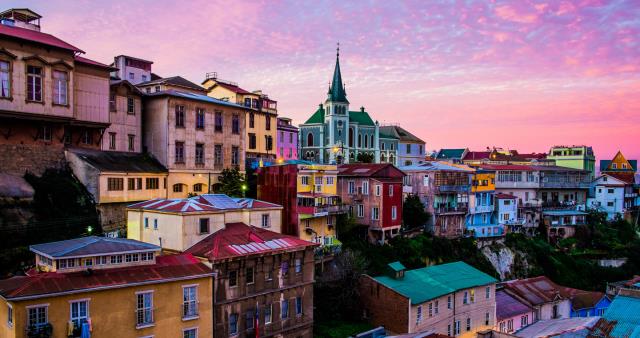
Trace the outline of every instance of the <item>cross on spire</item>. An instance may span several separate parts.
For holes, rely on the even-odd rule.
[[[341,43],[337,42],[337,50],[336,48],[337,53],[337,57],[339,57],[339,52],[340,44]]]

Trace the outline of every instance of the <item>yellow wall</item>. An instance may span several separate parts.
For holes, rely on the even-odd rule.
[[[472,192],[476,192],[495,191],[495,172],[483,173],[478,173],[476,172],[473,176],[473,181],[477,181],[477,185],[472,185]],[[485,183],[487,185],[480,185]]]
[[[99,181],[98,185],[100,190],[99,195],[99,203],[106,203],[131,202],[148,200],[158,198],[165,198],[167,195],[167,190],[164,186],[164,181],[168,174],[153,174],[139,173],[132,174],[122,173],[107,173],[99,175]],[[108,190],[108,178],[123,178],[123,190],[116,190],[112,191]],[[128,190],[128,178],[142,178],[142,189],[138,190]],[[158,189],[146,189],[146,178],[158,178]]]
[[[300,219],[299,224],[299,237],[304,240],[315,242],[313,238],[317,236],[328,237],[335,237],[336,235],[335,231],[336,215],[330,215],[330,217],[333,217],[333,225],[330,229],[327,223],[327,216],[323,216],[304,219]],[[315,232],[309,232],[305,229],[308,221],[310,227]]]
[[[182,337],[182,329],[198,327],[198,337],[212,337],[212,319],[211,302],[212,278],[207,278],[194,279],[140,286],[136,286],[53,297],[45,297],[34,300],[9,302],[13,307],[14,315],[14,325],[10,329],[7,324],[7,300],[0,298],[0,313],[2,320],[0,324],[0,337],[12,338],[25,336],[27,319],[27,311],[26,307],[41,304],[48,304],[48,320],[53,328],[53,337],[67,337],[66,331],[67,323],[70,319],[70,301],[85,299],[89,299],[89,315],[92,321],[92,337],[140,337],[152,335],[157,338],[164,337]],[[153,290],[154,326],[136,330],[136,292]],[[199,318],[190,320],[182,320],[182,286],[198,284],[197,294]]]
[[[308,192],[314,192],[314,186],[316,185],[316,177],[322,178],[322,184],[321,191],[315,191],[317,193],[332,195],[337,195],[337,166],[333,165],[314,165],[312,166],[306,166],[299,170],[297,177],[297,192],[301,193]],[[308,184],[306,185],[302,184],[302,176],[308,176]],[[327,177],[333,177],[333,184],[327,184]]]

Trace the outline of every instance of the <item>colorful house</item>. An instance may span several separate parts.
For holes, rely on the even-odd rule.
[[[587,171],[589,173],[589,177],[592,178],[595,176],[595,156],[592,147],[583,145],[575,145],[573,146],[553,146],[549,151],[547,158],[555,161],[555,165],[570,168]]]
[[[389,125],[387,126],[381,126],[380,129],[381,139],[386,135],[390,135],[389,139],[393,139],[397,140],[397,161],[387,161],[397,166],[405,166],[417,164],[422,164],[425,160],[425,142],[405,129],[398,125]],[[381,155],[387,151],[388,147],[381,144]],[[387,154],[388,159],[392,154]],[[381,156],[381,162],[383,162]]]
[[[566,318],[570,318],[571,312],[571,300],[565,291],[565,287],[556,284],[545,276],[540,276],[536,277],[508,281],[503,283],[504,291],[510,295],[524,302],[534,309],[534,317],[531,321],[532,323],[536,321],[543,320]]]
[[[399,262],[389,264],[387,275],[375,276],[363,275],[360,279],[360,295],[365,315],[373,326],[383,326],[388,330],[396,334],[407,334],[429,330],[433,333],[454,337],[474,337],[480,331],[493,328],[496,322],[496,299],[495,288],[497,280],[463,262],[456,262],[408,270]]]
[[[588,199],[587,207],[607,214],[607,219],[612,220],[618,215],[622,216],[625,210],[625,194],[628,183],[620,179],[608,174],[602,174],[594,180],[591,185],[591,195]]]
[[[466,148],[456,148],[452,149],[442,149],[437,152],[435,159],[439,161],[444,161],[461,164],[466,155],[470,151]]]
[[[466,217],[465,225],[467,234],[483,241],[489,241],[504,237],[505,233],[504,225],[497,222],[495,211],[495,171],[479,169],[472,174],[471,190],[469,197],[469,211]]]
[[[542,212],[543,221],[547,234],[547,238],[550,242],[554,242],[574,236],[576,231],[576,227],[582,225],[586,225],[586,217],[587,213],[585,212],[574,210],[546,210]]]
[[[126,239],[91,237],[85,237],[63,241],[34,245],[29,248],[36,256],[36,268],[31,270],[24,276],[17,276],[0,281],[0,314],[5,321],[0,327],[0,336],[9,338],[24,337],[113,337],[165,336],[200,337],[212,336],[212,309],[213,271],[190,254],[161,256],[159,246]]]
[[[298,128],[291,124],[291,118],[278,117],[277,120],[277,160],[294,160],[298,159]]]
[[[519,217],[518,208],[518,198],[512,195],[501,193],[494,194],[496,208],[497,222],[505,227],[505,230],[512,232],[521,232],[526,230],[531,231],[536,230],[530,227],[526,229],[524,227],[524,218]]]
[[[534,310],[526,301],[522,300],[515,296],[508,293],[503,290],[496,290],[496,325],[493,329],[505,333],[512,333],[526,327],[535,322],[535,315]]]
[[[635,207],[639,205],[638,192],[637,185],[635,185],[635,177],[637,170],[637,160],[627,160],[619,150],[612,160],[600,160],[600,173],[611,176],[625,183],[623,208],[626,210]]]
[[[640,334],[640,318],[637,313],[640,313],[640,292],[628,290],[623,290],[619,295],[614,298],[608,308],[592,330],[590,336],[595,337],[638,337]]]
[[[367,238],[373,243],[383,243],[388,239],[399,234],[402,223],[402,207],[403,203],[402,184],[405,174],[400,170],[391,164],[383,164],[364,163],[360,164],[345,164],[338,166],[338,192],[344,204],[349,206],[350,213],[359,225],[366,227]]]
[[[341,244],[337,239],[335,227],[338,214],[346,213],[346,209],[342,204],[337,192],[338,172],[336,165],[324,165],[303,161],[288,161],[283,164],[261,167],[258,173],[258,198],[272,203],[276,203],[283,206],[283,212],[282,233],[298,237],[305,240],[320,244],[322,250],[338,250]]]

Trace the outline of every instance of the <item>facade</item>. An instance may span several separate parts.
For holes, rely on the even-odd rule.
[[[495,211],[496,207],[495,190],[495,172],[478,169],[472,174],[471,190],[469,197],[469,209],[465,223],[466,234],[482,241],[491,241],[505,237],[505,228],[503,223],[499,223]]]
[[[165,249],[176,251],[184,251],[214,233],[224,228],[225,224],[241,222],[257,228],[280,232],[282,207],[268,202],[244,198],[231,198],[226,195],[218,194],[206,194],[184,199],[156,199],[142,202],[131,205],[127,208],[127,234],[128,238],[158,245]]]
[[[397,125],[392,125],[388,126],[380,126],[380,135],[390,135],[392,139],[398,139],[397,152],[397,160],[394,162],[388,162],[398,166],[405,166],[417,164],[422,164],[425,160],[426,153],[425,152],[425,142],[405,129]],[[383,153],[387,150],[381,147],[381,153]],[[388,154],[387,158],[393,154]]]
[[[382,127],[379,132],[379,137],[380,141],[379,145],[380,149],[380,163],[389,163],[398,166],[398,159],[395,154],[399,154],[401,150],[399,140],[395,133],[389,130],[382,130]]]
[[[364,157],[368,157],[375,163],[381,163],[381,140],[378,121],[374,122],[363,106],[358,111],[350,111],[345,88],[343,84],[339,62],[339,52],[338,50],[333,78],[327,94],[327,98],[324,103],[319,104],[318,108],[306,122],[300,125],[300,149],[299,158],[317,163],[332,164],[349,163],[358,161],[363,162]],[[387,138],[387,147],[394,149],[385,150],[386,161],[393,164],[397,158],[397,143]]]
[[[406,334],[430,330],[434,333],[454,337],[474,337],[480,331],[493,328],[496,322],[496,301],[495,286],[497,281],[492,277],[462,262],[449,263],[411,270],[406,270],[400,262],[389,263],[389,274],[375,277],[363,275],[360,280],[360,295],[364,308],[365,315],[373,326],[383,326],[389,331],[395,334]]]
[[[417,195],[425,206],[425,210],[432,215],[432,223],[427,225],[428,229],[437,236],[452,238],[460,237],[464,235],[466,215],[469,210],[469,194],[471,190],[471,177],[474,170],[466,166],[436,161],[424,163],[420,165],[406,166],[398,168],[407,175],[404,180],[403,194],[412,194]]]
[[[143,92],[147,94],[169,91],[173,90],[203,95],[206,95],[206,90],[202,87],[180,76],[171,76],[173,77],[162,78],[158,77],[149,81],[138,83],[136,86]]]
[[[260,91],[251,92],[241,88],[234,82],[219,79],[216,73],[208,73],[205,80],[202,84],[206,89],[208,96],[229,102],[235,103],[243,108],[245,115],[245,149],[247,164],[254,168],[259,167],[261,161],[271,161],[275,159],[277,155],[274,147],[278,136],[277,117],[277,101],[271,99]]]
[[[604,293],[579,290],[575,289],[568,289],[574,293],[571,298],[572,302],[571,317],[594,317],[596,316],[601,317],[610,305],[611,301]]]
[[[0,156],[4,159],[11,159],[0,164],[0,171],[21,177],[27,170],[39,176],[46,168],[64,166],[64,149],[70,146],[97,149],[101,148],[101,131],[109,126],[108,96],[109,90],[109,74],[111,67],[79,56],[82,50],[49,34],[41,32],[40,15],[28,9],[12,9],[2,13],[0,27],[0,78],[1,82],[0,99],[0,122],[3,136],[0,140]]]
[[[151,61],[124,55],[119,55],[114,58],[114,62],[110,65],[115,68],[112,74],[113,77],[119,80],[128,82],[134,85],[152,80],[152,66],[153,62]]]
[[[549,152],[547,158],[555,161],[555,165],[565,167],[581,170],[586,170],[592,179],[595,175],[595,156],[592,147],[583,145],[578,146],[553,146]]]
[[[501,332],[511,334],[534,323],[535,317],[534,310],[528,303],[517,298],[502,290],[496,290],[496,325],[493,329]]]
[[[534,309],[534,316],[532,323],[539,320],[560,319],[570,318],[571,310],[571,300],[565,291],[565,287],[556,284],[545,276],[540,276],[532,278],[508,281],[503,283],[505,292],[520,301],[524,302]]]
[[[638,193],[640,191],[635,183],[635,177],[637,170],[637,160],[627,160],[619,150],[612,160],[600,160],[600,171],[601,175],[605,174],[613,177],[625,183],[624,194],[623,208],[625,212],[633,208],[640,206],[640,199]]]
[[[587,208],[593,209],[607,213],[607,220],[612,220],[617,216],[622,216],[625,210],[625,189],[628,184],[626,182],[607,174],[602,174],[593,181],[591,191],[592,196],[588,200]]]
[[[619,294],[621,290],[640,290],[640,275],[634,275],[634,277],[628,280],[619,281],[615,282],[608,282],[607,284],[606,295],[611,299],[612,299]]]
[[[288,160],[298,160],[298,128],[291,124],[291,118],[277,117],[277,159],[285,161]]]
[[[212,300],[213,274],[211,269],[191,255],[180,255],[160,256],[160,247],[131,240],[94,237],[85,237],[71,240],[34,245],[29,248],[36,256],[36,267],[25,276],[18,276],[0,281],[0,313],[4,321],[0,327],[0,336],[9,338],[22,337],[133,337],[143,336],[166,337],[203,337],[212,336]]]
[[[542,212],[544,225],[547,233],[547,239],[551,242],[555,243],[556,241],[574,236],[576,231],[576,227],[582,225],[586,225],[586,217],[587,213],[575,210],[546,210]]]
[[[519,217],[518,208],[518,200],[515,196],[511,195],[498,193],[494,195],[495,201],[497,220],[498,224],[504,225],[505,231],[514,232],[523,232],[524,220]]]
[[[110,80],[109,105],[109,127],[104,131],[101,150],[106,151],[134,152],[142,153],[142,94],[136,87],[126,80]]]
[[[358,224],[366,228],[367,237],[371,242],[383,244],[386,240],[399,234],[403,219],[402,210],[403,202],[402,185],[404,173],[391,164],[364,164],[345,164],[338,166],[338,192],[344,204],[349,206],[350,213],[355,219]]]
[[[211,264],[216,274],[213,299],[214,307],[213,321],[215,325],[213,337],[274,337],[293,338],[302,337],[309,338],[313,337],[313,298],[314,268],[314,250],[315,244],[265,229],[249,226],[243,223],[230,223],[188,249],[187,252],[204,260]]]
[[[143,117],[144,146],[150,154],[170,171],[167,180],[168,198],[184,198],[190,194],[200,194],[214,191],[222,170],[226,168],[237,168],[242,172],[245,168],[244,149],[245,143],[244,134],[245,119],[244,108],[236,104],[215,99],[205,95],[173,90],[150,93],[145,96],[145,113]]]
[[[167,182],[168,170],[152,157],[140,153],[92,150],[79,148],[70,148],[65,151],[65,157],[76,178],[81,182],[93,197],[99,214],[102,230],[112,236],[120,236],[126,229],[126,206],[132,203],[151,199],[167,197]]]
[[[298,237],[304,240],[319,244],[318,255],[330,254],[340,249],[341,244],[337,238],[336,225],[338,215],[346,212],[337,190],[338,180],[338,171],[336,165],[322,165],[304,161],[290,161],[281,165],[266,166],[259,169],[258,176],[258,198],[269,202],[278,204],[283,206],[282,233]]]

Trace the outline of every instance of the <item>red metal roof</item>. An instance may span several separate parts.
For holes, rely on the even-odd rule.
[[[222,210],[209,205],[189,198],[187,199],[156,199],[140,202],[129,206],[129,208],[136,209],[154,210],[158,211],[183,213],[188,212],[217,211]]]
[[[402,178],[406,175],[390,163],[358,163],[354,164],[343,164],[338,166],[338,176],[368,177]]]
[[[241,88],[238,86],[236,86],[222,82],[216,82],[216,85],[220,86],[236,93],[243,94],[253,94],[251,92]]]
[[[13,27],[0,24],[0,35],[8,36],[10,37],[51,46],[76,52],[85,53],[82,50],[52,35],[33,30],[23,28],[19,27]]]
[[[238,209],[251,209],[274,208],[281,208],[282,206],[272,203],[255,199],[247,198],[233,198],[220,194],[205,194],[183,199],[155,199],[132,204],[127,207],[131,209],[140,209],[176,213],[205,212],[211,212]]]
[[[81,63],[101,68],[103,68],[107,70],[116,70],[117,68],[90,59],[79,56],[75,56],[75,61]]]
[[[507,292],[511,292],[521,297],[533,305],[539,305],[551,302],[558,298],[566,298],[563,293],[564,288],[556,284],[544,275],[532,278],[508,281],[504,283],[505,289]]]
[[[253,255],[273,254],[279,252],[304,250],[306,247],[319,245],[314,243],[302,240],[296,237],[282,234],[268,230],[247,225],[243,223],[227,223],[224,228],[208,236],[185,251],[199,257],[205,257],[212,261],[234,258]]]
[[[502,193],[498,193],[493,196],[497,199],[516,199],[517,197],[513,195],[509,194]]]
[[[129,284],[146,283],[159,283],[171,279],[188,279],[203,276],[212,275],[212,270],[193,256],[189,254],[182,254],[178,255],[156,256],[156,264],[131,266],[119,268],[95,269],[90,275],[83,271],[66,273],[49,272],[45,273],[37,273],[32,275],[14,277],[0,281],[0,294],[7,299],[45,296],[65,292],[83,292],[98,288],[109,288],[124,287]]]
[[[488,159],[491,153],[492,152],[483,151],[485,152],[479,151],[470,151],[464,156],[463,160],[473,160]]]

